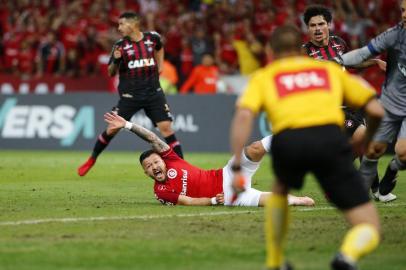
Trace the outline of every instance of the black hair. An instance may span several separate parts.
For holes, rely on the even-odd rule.
[[[129,19],[139,20],[140,18],[139,14],[131,11],[129,11],[122,13],[119,17],[120,20],[122,18]]]
[[[293,25],[285,25],[279,27],[275,29],[270,38],[270,44],[272,49],[276,54],[284,52],[300,52],[302,45],[302,37],[301,33],[297,27]]]
[[[305,11],[303,15],[303,20],[306,25],[308,25],[309,22],[312,17],[317,16],[323,16],[327,23],[331,23],[332,19],[332,12],[327,7],[320,5],[311,5],[313,6],[309,6]]]
[[[144,160],[153,154],[158,154],[155,150],[151,149],[149,150],[147,150],[142,153],[139,158],[139,161],[142,166],[143,159]]]

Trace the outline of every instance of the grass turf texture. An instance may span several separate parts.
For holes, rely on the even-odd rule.
[[[146,178],[138,164],[138,153],[107,152],[102,155],[93,169],[85,178],[76,176],[76,167],[88,157],[86,152],[51,152],[1,151],[0,176],[0,270],[35,269],[223,269],[263,269],[265,254],[264,248],[263,215],[262,209],[249,208],[161,206],[155,199],[152,190],[152,180]],[[328,264],[340,244],[347,227],[340,214],[331,208],[310,176],[302,193],[316,198],[317,206],[309,211],[303,207],[291,207],[292,219],[287,244],[287,256],[297,269],[310,270],[329,269]],[[394,193],[398,195],[398,200],[388,204],[377,203],[381,215],[384,239],[377,251],[361,261],[360,268],[367,270],[402,270],[406,264],[406,173],[401,173]],[[188,153],[185,158],[193,164],[205,168],[222,167],[229,158],[229,154],[194,154]],[[118,217],[112,220],[96,221],[84,220],[76,222],[47,222],[39,224],[14,225],[4,222],[34,220],[52,218],[86,218],[91,217]],[[254,178],[254,187],[266,191],[271,183],[268,157]],[[380,163],[380,171],[383,175],[389,157],[384,157]]]

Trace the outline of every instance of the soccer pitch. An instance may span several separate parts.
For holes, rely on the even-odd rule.
[[[188,269],[222,269],[264,269],[265,254],[262,209],[237,207],[233,208],[221,206],[203,207],[162,206],[155,200],[152,189],[153,181],[145,176],[138,163],[138,153],[111,152],[107,151],[101,155],[96,165],[85,178],[76,175],[76,167],[86,159],[88,153],[61,151],[56,152],[0,151],[0,270],[39,269]],[[287,245],[287,257],[298,270],[329,270],[329,261],[335,253],[347,228],[342,216],[328,204],[313,179],[308,179],[304,190],[299,193],[313,197],[316,201],[316,208],[292,207],[291,222]],[[380,248],[360,262],[360,270],[404,270],[406,266],[406,172],[401,172],[395,192],[399,199],[387,204],[378,203],[384,235]],[[186,159],[193,164],[205,168],[222,168],[230,154],[196,154],[186,153]],[[272,179],[267,158],[254,178],[254,187],[261,190],[268,190]],[[380,174],[384,172],[389,156],[380,160]]]

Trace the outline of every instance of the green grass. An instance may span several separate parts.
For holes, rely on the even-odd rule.
[[[93,170],[84,179],[76,176],[76,167],[87,158],[87,152],[52,152],[0,151],[0,270],[39,269],[204,269],[216,270],[263,269],[265,254],[264,248],[263,215],[262,209],[251,208],[161,206],[154,198],[151,179],[146,178],[138,165],[138,154],[108,151],[101,156]],[[301,207],[292,208],[292,221],[286,249],[287,256],[297,269],[317,270],[328,269],[329,261],[337,249],[348,227],[336,210],[328,209],[329,205],[313,180],[309,178],[304,189],[300,194],[310,195],[316,199],[317,207],[310,212]],[[381,216],[384,236],[383,242],[375,252],[361,261],[360,268],[370,270],[405,270],[406,230],[406,173],[401,173],[395,192],[399,200],[390,204],[377,204]],[[193,164],[206,168],[222,167],[228,159],[229,154],[187,154],[186,158]],[[4,225],[4,222],[57,218],[83,218],[88,217],[135,217],[131,219],[117,219],[101,221],[57,222],[20,225]],[[269,170],[268,158],[254,178],[256,189],[268,190],[272,179]],[[386,156],[379,165],[382,173],[389,159]],[[198,214],[227,212],[227,215],[197,216]],[[193,216],[178,216],[189,214]]]

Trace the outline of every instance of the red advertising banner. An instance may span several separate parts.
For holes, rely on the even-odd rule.
[[[37,78],[36,76],[26,80],[22,80],[20,77],[11,75],[0,74],[0,94],[26,94],[30,93],[37,94],[62,94],[70,92],[95,91],[100,92],[114,92],[115,90],[114,83],[117,78],[110,78],[103,76],[92,76],[75,78],[64,76],[53,76],[49,75]]]

